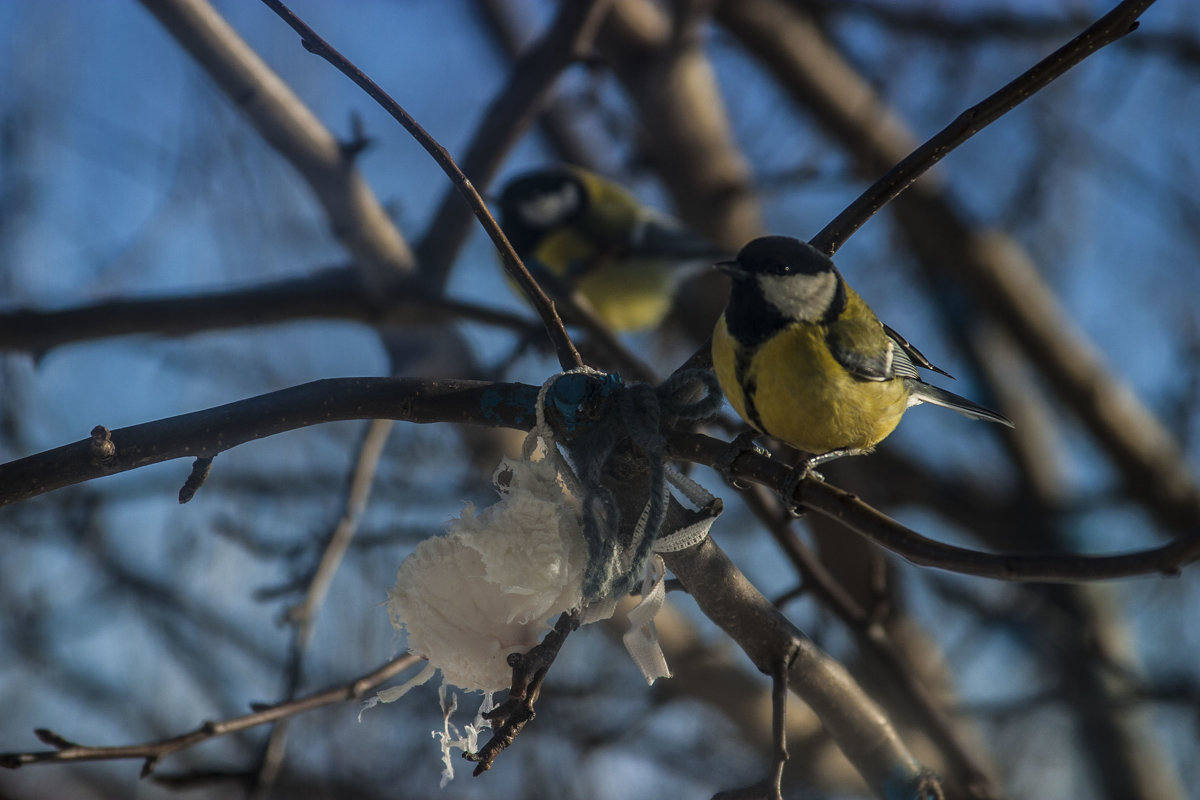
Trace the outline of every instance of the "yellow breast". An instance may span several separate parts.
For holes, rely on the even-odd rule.
[[[602,320],[616,332],[639,331],[657,326],[670,310],[676,276],[670,264],[658,259],[633,259],[624,257],[615,251],[602,253],[592,241],[572,230],[562,230],[546,236],[533,253],[533,258],[580,291]]]
[[[902,380],[867,381],[854,378],[830,354],[819,326],[804,323],[790,324],[748,354],[729,333],[723,316],[714,330],[712,350],[715,370],[724,393],[740,416],[757,429],[809,453],[820,454],[838,449],[870,449],[893,431],[907,407],[908,391]]]

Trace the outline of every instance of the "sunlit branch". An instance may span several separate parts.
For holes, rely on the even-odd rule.
[[[667,565],[686,587],[696,587],[692,594],[706,615],[737,642],[760,671],[773,675],[780,664],[787,664],[788,687],[812,707],[845,755],[879,797],[887,797],[922,780],[923,771],[883,713],[842,666],[820,650],[779,611],[764,598],[710,538],[693,548],[663,555]]]
[[[151,12],[239,109],[247,116],[264,140],[286,158],[304,177],[329,220],[331,230],[353,256],[373,289],[383,289],[390,281],[413,269],[413,253],[337,140],[274,71],[247,44],[207,1],[201,0],[142,0],[143,5]]]
[[[880,674],[902,700],[906,712],[938,749],[948,768],[949,777],[964,786],[972,797],[991,797],[990,782],[982,766],[930,690],[920,679],[913,666],[891,638],[885,626],[874,624],[870,614],[801,540],[794,530],[792,516],[777,499],[774,503],[763,486],[755,485],[740,493],[743,501],[777,543],[785,558],[790,561],[803,582],[802,587],[839,618],[854,636],[860,648],[883,667]]]

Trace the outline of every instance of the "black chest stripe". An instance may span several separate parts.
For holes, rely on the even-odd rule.
[[[755,378],[747,377],[751,360],[757,348],[743,348],[739,347],[736,352],[735,359],[735,378],[742,391],[745,414],[752,425],[760,431],[766,432],[754,400],[757,389],[757,382]]]

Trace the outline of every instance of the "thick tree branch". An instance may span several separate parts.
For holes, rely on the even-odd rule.
[[[232,447],[282,432],[333,421],[357,419],[394,419],[415,422],[456,422],[527,429],[535,423],[532,414],[538,388],[521,384],[465,381],[388,378],[347,378],[321,380],[201,411],[116,430],[105,431],[112,450],[99,453],[94,436],[80,442],[0,465],[0,506],[12,503],[58,488],[176,458],[214,456]]]
[[[366,290],[355,267],[336,267],[305,276],[206,293],[114,299],[57,310],[19,309],[0,312],[0,350],[26,351],[39,355],[64,344],[128,335],[182,336],[206,331],[272,324],[307,319],[354,320],[374,325],[417,325],[468,320],[524,333],[536,324],[533,319],[464,301],[432,298],[412,279],[390,285],[381,294]]]
[[[754,486],[742,492],[742,499],[777,543],[785,558],[789,560],[802,580],[805,590],[811,593],[843,622],[854,636],[860,649],[881,666],[884,679],[902,700],[900,708],[938,749],[945,763],[949,790],[960,785],[969,797],[981,799],[995,796],[988,776],[950,718],[891,638],[886,628],[873,619],[871,615],[798,537],[793,528],[793,519],[777,500],[773,501],[761,486]]]
[[[663,556],[668,566],[686,587],[694,587],[693,595],[704,613],[738,643],[759,670],[770,675],[779,663],[788,663],[788,687],[811,706],[840,747],[878,797],[915,796],[911,789],[923,780],[924,773],[882,712],[843,667],[820,650],[779,611],[745,577],[710,538],[695,547]]]

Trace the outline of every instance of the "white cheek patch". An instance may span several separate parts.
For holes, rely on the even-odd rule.
[[[557,191],[546,192],[519,204],[518,209],[522,218],[528,225],[538,228],[549,228],[559,223],[577,210],[580,204],[579,188],[575,183],[567,182]]]
[[[822,318],[834,299],[837,291],[837,275],[831,271],[812,275],[801,274],[785,275],[761,275],[757,277],[763,297],[787,319],[813,322]]]

